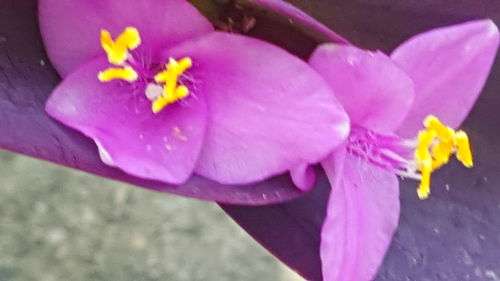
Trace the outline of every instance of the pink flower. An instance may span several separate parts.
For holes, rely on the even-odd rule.
[[[473,164],[465,134],[442,126],[435,117],[427,118],[425,124],[427,130],[416,139],[417,132],[422,126],[422,121],[429,115],[434,115],[453,128],[458,127],[467,115],[481,91],[495,57],[499,41],[498,28],[489,20],[480,20],[430,31],[411,38],[395,50],[390,57],[380,52],[365,51],[349,45],[327,44],[319,46],[310,58],[310,63],[328,82],[349,115],[352,123],[352,130],[347,142],[322,162],[332,187],[325,220],[322,229],[320,250],[324,280],[372,280],[381,263],[398,223],[399,213],[399,185],[397,176],[422,178],[418,196],[425,198],[428,194],[430,172],[448,161],[450,154],[456,151],[460,161],[469,166]],[[426,171],[425,159],[420,156],[420,152],[426,154],[430,170]],[[438,147],[430,152],[431,147]]]
[[[64,80],[53,92],[45,107],[50,116],[92,138],[99,148],[103,161],[137,177],[156,180],[172,184],[183,184],[194,173],[223,184],[245,184],[257,182],[292,170],[294,182],[304,189],[310,182],[305,164],[317,163],[346,138],[349,129],[347,116],[335,99],[325,81],[304,62],[273,45],[256,39],[214,31],[210,23],[187,2],[182,0],[121,1],[103,0],[81,0],[77,1],[43,0],[39,3],[40,26],[49,57]],[[180,71],[173,70],[177,62],[186,64]],[[125,30],[123,42],[117,37]]]

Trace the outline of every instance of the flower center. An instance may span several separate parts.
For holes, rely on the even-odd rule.
[[[157,83],[163,83],[163,95],[155,100],[152,105],[152,109],[154,113],[156,113],[163,109],[167,105],[173,103],[188,96],[189,95],[189,91],[187,87],[183,85],[178,85],[178,78],[188,69],[192,66],[192,62],[190,58],[186,57],[178,61],[172,58],[169,58],[169,61],[166,65],[166,70],[163,71],[157,74],[154,78]]]
[[[357,126],[353,126],[348,141],[347,148],[348,152],[373,164],[384,168],[394,170],[398,175],[409,178],[420,180],[420,184],[417,190],[417,193],[420,199],[427,199],[430,193],[430,185],[431,173],[448,163],[451,155],[455,153],[457,158],[465,167],[473,167],[473,160],[468,137],[466,133],[462,131],[456,131],[444,125],[434,116],[428,116],[423,123],[425,129],[420,131],[417,138],[413,140],[405,140],[393,135],[382,135],[371,131],[365,128]]]
[[[192,67],[192,60],[188,57],[183,58],[178,61],[171,57],[165,66],[165,70],[162,70],[153,77],[151,75],[139,75],[138,72],[141,73],[142,67],[133,61],[129,51],[138,47],[141,43],[140,35],[137,29],[133,27],[127,27],[114,41],[107,30],[101,30],[101,45],[107,55],[109,63],[114,66],[98,73],[98,79],[102,82],[108,82],[114,80],[124,80],[128,82],[134,82],[138,80],[140,76],[148,83],[145,89],[145,94],[148,99],[152,101],[152,112],[157,113],[167,106],[189,96],[189,89],[184,85],[179,85],[179,78],[183,75],[185,71]]]

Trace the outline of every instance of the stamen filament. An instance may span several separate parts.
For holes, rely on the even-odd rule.
[[[420,181],[422,177],[421,174],[416,172],[417,171],[411,170],[399,170],[395,172],[397,173],[396,174],[401,177],[406,178],[407,178],[415,180]]]
[[[417,191],[419,199],[425,199],[429,197],[431,190],[431,173],[448,163],[452,154],[456,154],[457,159],[467,167],[472,167],[473,161],[468,137],[466,133],[462,131],[456,131],[442,124],[439,119],[431,115],[423,121],[425,128],[419,132],[417,138],[411,139],[402,139],[395,135],[384,135],[359,126],[352,126],[350,135],[347,141],[347,150],[350,154],[365,160],[374,165],[391,170],[401,177],[414,179],[420,181]]]

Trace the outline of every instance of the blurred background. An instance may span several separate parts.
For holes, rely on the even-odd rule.
[[[0,281],[18,281],[22,280],[55,281],[59,280],[70,281],[90,280],[123,281],[141,280],[150,281],[230,281],[277,280],[290,281],[303,280],[268,253],[222,212],[216,204],[150,191],[65,168],[56,165],[3,151],[0,151]]]

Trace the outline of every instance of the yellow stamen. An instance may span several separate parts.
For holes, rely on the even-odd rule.
[[[421,181],[417,193],[420,199],[427,199],[430,193],[430,180],[432,172],[448,162],[451,155],[456,152],[457,159],[467,167],[472,167],[473,163],[468,136],[465,132],[461,131],[456,132],[452,129],[444,125],[434,116],[428,116],[424,121],[424,125],[426,129],[419,132],[417,149],[415,151],[415,159],[418,169],[421,173]]]
[[[152,103],[152,110],[154,113],[158,113],[159,112],[166,106],[170,103],[168,99],[163,97],[161,97],[157,99]]]
[[[430,167],[427,167],[430,165],[424,165],[421,169],[421,181],[418,189],[417,190],[417,194],[420,199],[427,199],[430,193],[430,183],[431,173],[432,171]]]
[[[187,97],[189,95],[189,91],[187,87],[183,85],[181,85],[177,87],[176,92],[176,97],[180,99]]]
[[[117,65],[121,65],[125,62],[128,57],[129,53],[128,51],[136,48],[140,45],[141,41],[139,33],[137,29],[133,27],[127,27],[116,39],[114,42],[110,34],[107,30],[101,30],[101,45],[107,54],[108,60],[111,64]]]
[[[462,131],[457,131],[456,134],[457,151],[456,156],[459,161],[465,166],[469,168],[473,166],[473,160],[468,137],[466,133]]]
[[[187,88],[183,85],[181,85],[175,90],[174,95],[170,96],[163,96],[155,100],[152,104],[152,110],[155,114],[156,113],[160,112],[164,107],[177,101],[188,96],[189,92]]]
[[[161,82],[166,82],[169,75],[179,76],[181,75],[188,69],[192,66],[192,61],[189,57],[185,57],[178,61],[172,58],[169,58],[169,62],[166,66],[167,70],[163,71],[155,76],[155,78],[156,82],[160,83]]]
[[[429,130],[435,131],[437,135],[438,138],[442,141],[452,141],[454,138],[454,130],[442,124],[438,118],[432,115],[429,115],[424,121],[424,126]]]
[[[421,180],[420,185],[418,190],[417,190],[419,198],[423,199],[428,197],[430,190],[430,177],[432,170],[432,158],[431,154],[428,149],[431,145],[434,139],[437,135],[435,131],[420,131],[418,137],[418,146],[415,152],[415,156],[417,164],[417,168],[421,171]]]
[[[443,142],[436,144],[432,149],[432,155],[434,156],[434,160],[432,164],[432,169],[435,170],[448,163],[450,158],[450,156],[453,152],[453,145],[448,142]]]
[[[125,80],[129,82],[132,82],[138,79],[138,75],[134,69],[128,66],[127,66],[123,68],[109,68],[103,71],[98,73],[98,79],[102,82],[107,82],[116,79],[120,79]]]
[[[418,137],[418,142],[417,153],[428,153],[428,147],[430,146],[437,135],[437,133],[433,130],[426,130],[424,131],[420,131]]]
[[[188,69],[192,66],[192,62],[190,58],[186,57],[178,61],[172,58],[170,58],[165,70],[159,73],[155,77],[155,81],[158,83],[164,83],[163,90],[163,96],[154,101],[152,105],[152,111],[157,114],[160,111],[166,106],[179,100],[189,96],[189,91],[187,87],[183,85],[178,85],[178,78]]]

